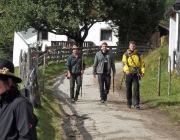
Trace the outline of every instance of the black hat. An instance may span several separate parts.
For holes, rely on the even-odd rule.
[[[3,76],[9,77],[13,79],[18,83],[21,83],[22,81],[22,79],[18,77],[15,76],[14,71],[14,64],[9,60],[4,58],[0,58],[0,77]]]

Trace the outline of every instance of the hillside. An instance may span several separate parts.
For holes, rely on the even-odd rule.
[[[140,90],[141,96],[141,100],[145,101],[150,105],[153,107],[160,109],[162,111],[167,113],[172,118],[179,123],[180,123],[180,96],[179,83],[180,77],[173,71],[171,75],[171,90],[169,96],[168,93],[168,78],[169,80],[168,71],[168,47],[167,43],[161,43],[163,44],[161,47],[157,48],[153,51],[149,52],[147,56],[145,57],[146,71],[145,77],[141,80],[141,85]],[[161,58],[161,71],[160,90],[160,96],[158,96],[157,88],[158,86],[158,68],[159,58]]]

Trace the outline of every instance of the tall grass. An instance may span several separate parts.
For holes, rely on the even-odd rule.
[[[145,101],[150,105],[161,110],[162,111],[167,113],[172,118],[179,123],[180,123],[180,93],[179,82],[180,78],[173,70],[172,75],[171,88],[170,95],[168,95],[168,47],[167,43],[162,43],[163,45],[155,50],[151,52],[150,51],[146,58],[145,56],[146,71],[145,76],[141,81],[141,86],[140,91],[141,95],[141,99]],[[158,82],[158,59],[161,58],[161,70],[160,89],[160,95],[159,97],[157,92]]]

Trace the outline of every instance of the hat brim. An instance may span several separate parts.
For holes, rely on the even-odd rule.
[[[18,77],[13,75],[3,74],[0,73],[0,77],[1,75],[7,77],[14,79],[17,83],[21,83],[22,81],[22,79]]]
[[[72,51],[74,49],[78,49],[79,51],[79,48],[72,48]]]

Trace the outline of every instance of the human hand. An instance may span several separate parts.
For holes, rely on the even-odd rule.
[[[69,71],[67,74],[67,79],[71,78],[71,73]]]
[[[81,74],[84,74],[84,70],[81,70]]]
[[[144,76],[143,72],[142,74],[140,74],[141,77],[145,77]]]
[[[126,71],[126,75],[130,75],[130,72],[128,71]]]
[[[113,73],[113,76],[117,75],[115,74],[117,73]]]

